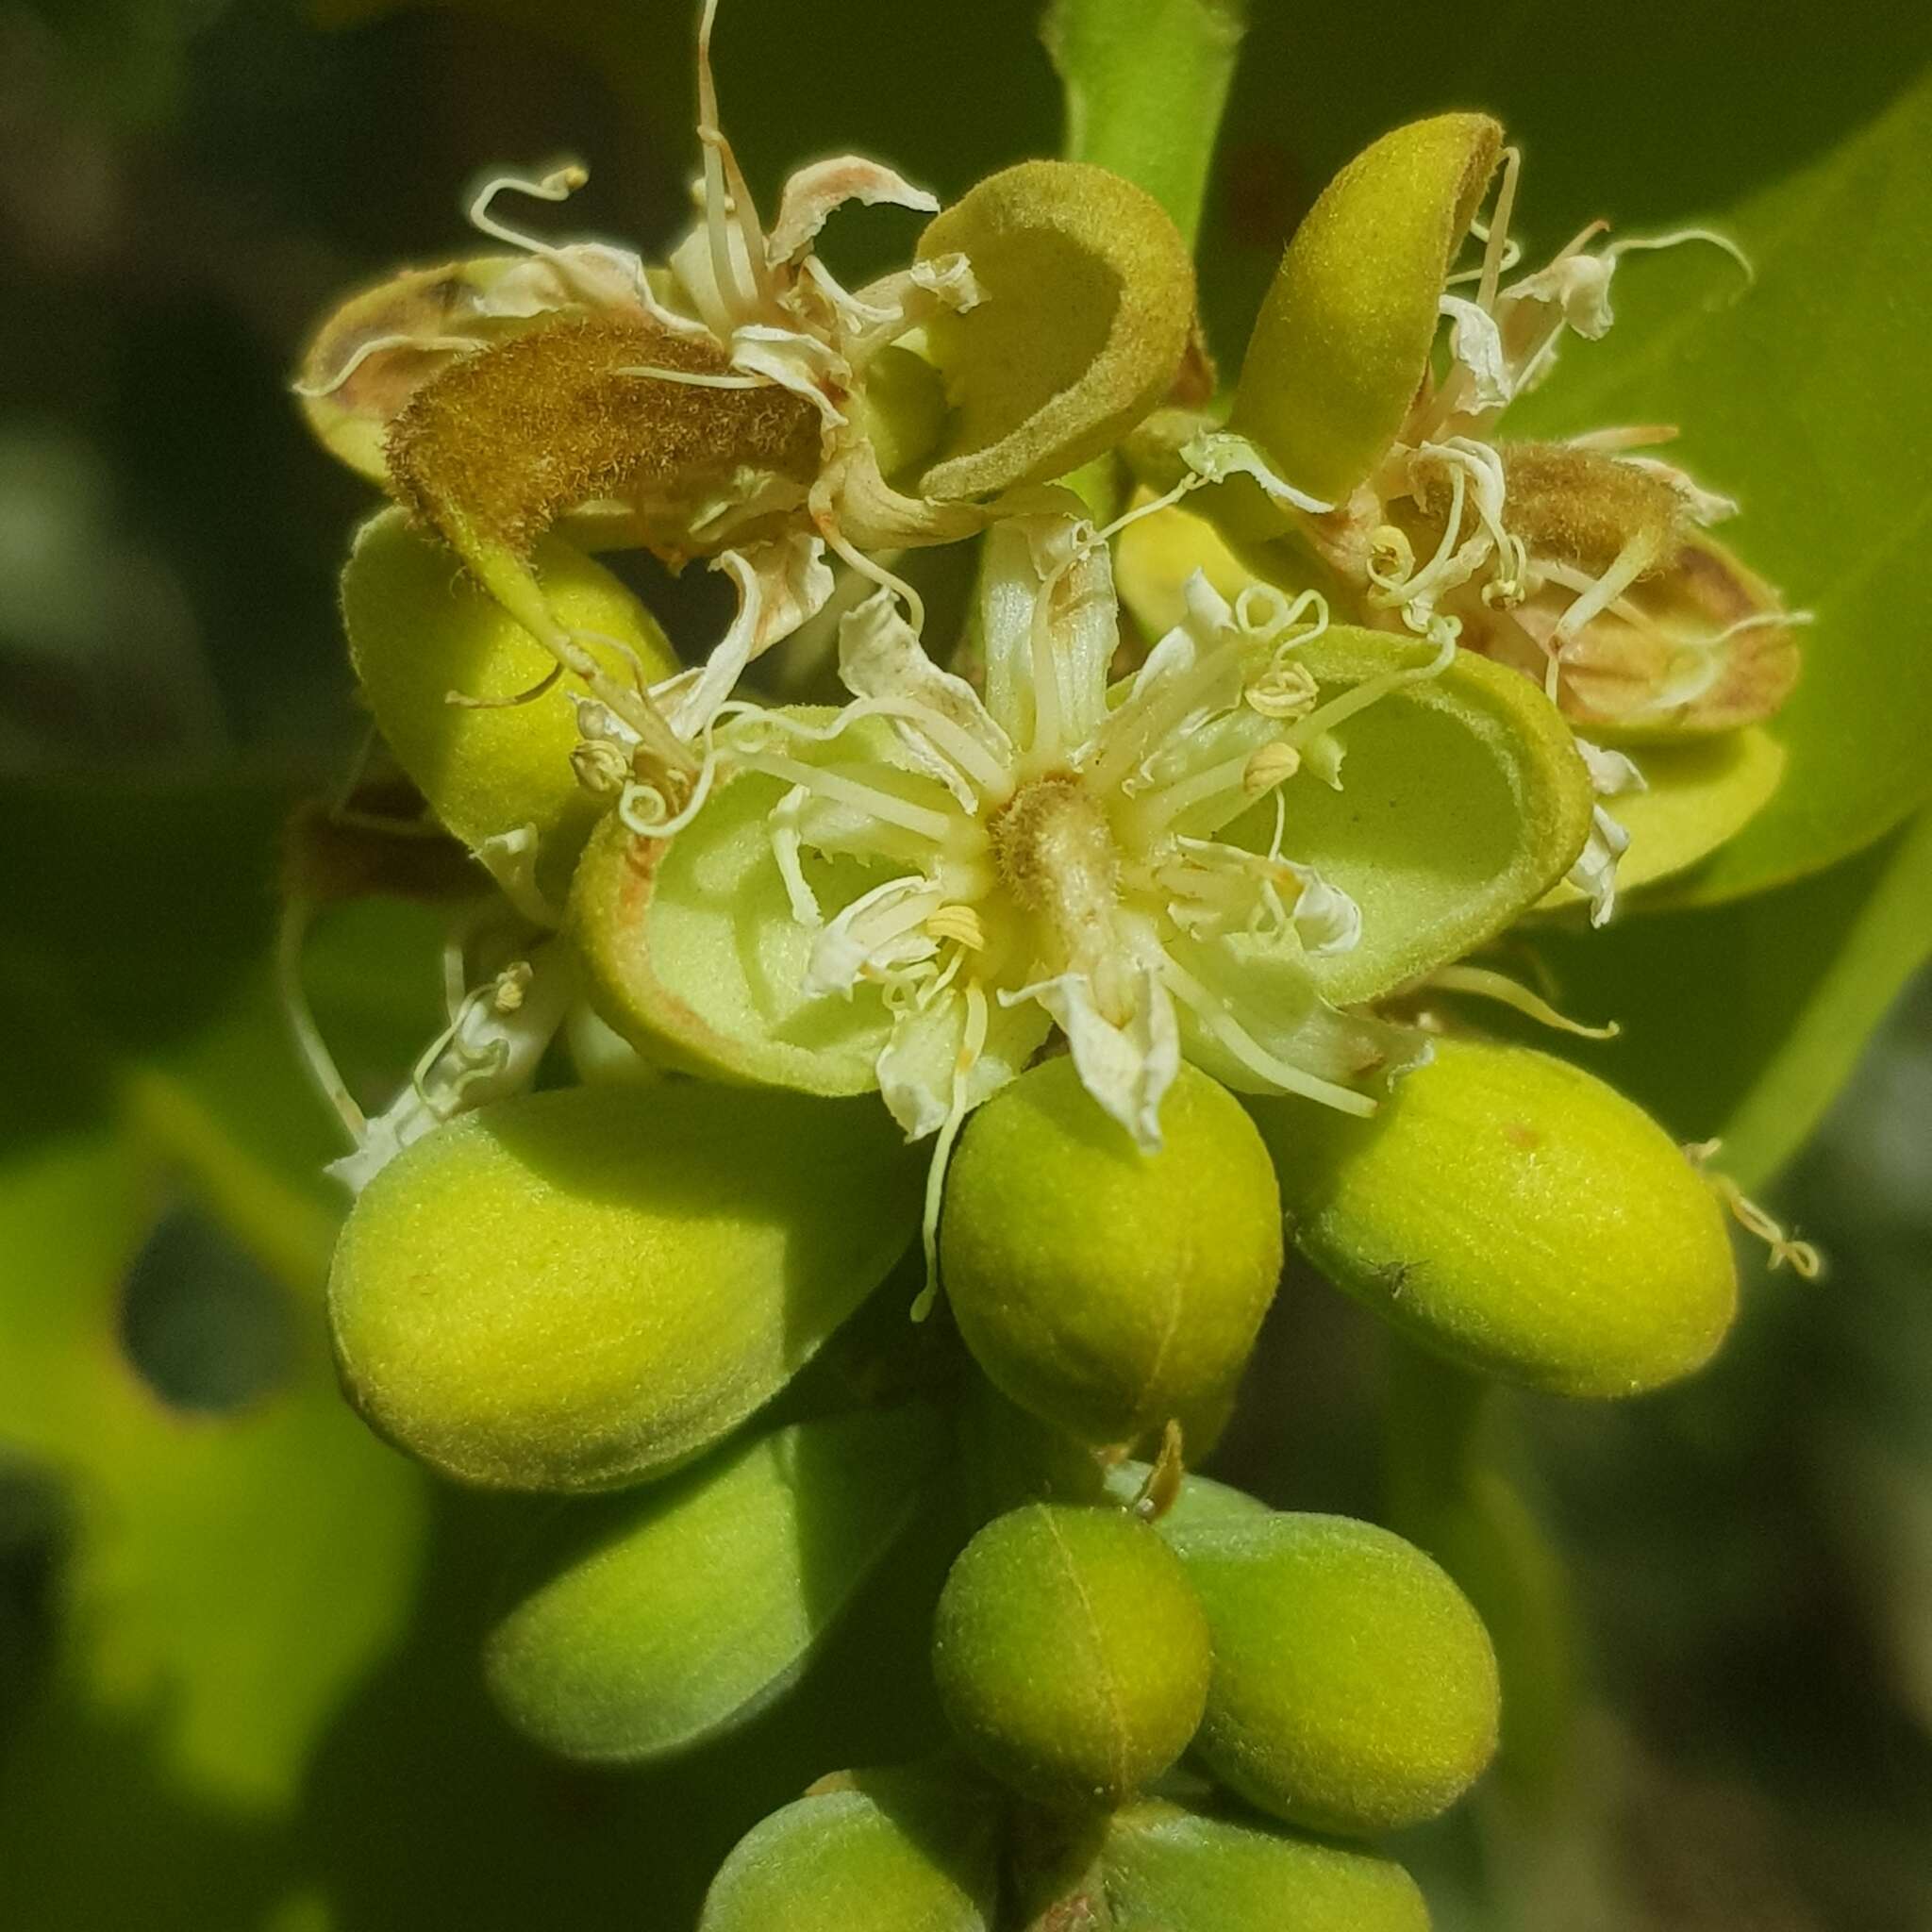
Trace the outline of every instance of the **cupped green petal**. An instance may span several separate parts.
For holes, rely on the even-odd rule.
[[[764,1819],[732,1849],[708,1893],[697,1932],[987,1932],[994,1921],[999,1891],[997,1814],[979,1793],[931,1774],[896,1770],[862,1773],[813,1792]]]
[[[1597,1078],[1564,1061],[1521,1047],[1442,1038],[1430,1063],[1407,1074],[1372,1122],[1291,1103],[1257,1101],[1251,1108],[1274,1157],[1292,1241],[1328,1277],[1425,1346],[1469,1367],[1552,1393],[1606,1398],[1639,1393],[1691,1373],[1713,1354],[1736,1313],[1737,1274],[1723,1213],[1707,1181],[1657,1123]]]
[[[655,1758],[748,1721],[790,1686],[863,1581],[907,1526],[946,1437],[936,1411],[917,1407],[824,1418],[749,1439],[668,1481],[627,1495],[569,1505],[549,1521],[512,1571],[507,1607],[485,1642],[486,1679],[496,1703],[521,1730],[543,1746],[578,1759],[632,1763]]]
[[[1207,1816],[1164,1802],[1146,1801],[1121,1810],[1110,1823],[1100,1854],[1106,1894],[1121,1932],[1424,1932],[1431,1921],[1422,1893],[1406,1870],[1391,1859],[1241,1822]]]
[[[1699,863],[1741,830],[1776,791],[1787,760],[1783,748],[1765,730],[1753,726],[1714,739],[1639,747],[1629,754],[1643,777],[1645,789],[1614,797],[1607,808],[1631,841],[1616,865],[1619,891],[1626,891],[1677,874]],[[1568,881],[1557,884],[1540,903],[1540,909],[1553,909],[1582,903],[1586,895]]]
[[[519,703],[557,670],[556,660],[473,579],[445,545],[391,508],[362,525],[341,579],[342,608],[354,665],[380,730],[397,759],[448,828],[474,850],[496,837],[533,827],[539,841],[541,878],[558,889],[600,807],[576,780],[571,755],[579,739],[577,714],[566,679]],[[532,558],[558,621],[607,641],[584,645],[607,672],[627,684],[639,671],[649,681],[673,675],[677,662],[656,620],[618,579],[558,538],[541,541]],[[451,699],[491,700],[483,708]]]
[[[1500,152],[1503,129],[1486,115],[1456,112],[1412,123],[1382,137],[1343,168],[1323,192],[1292,238],[1257,319],[1236,392],[1231,426],[1257,442],[1288,483],[1339,504],[1364,479],[1393,441],[1426,371],[1445,274],[1473,217]]]
[[[1310,762],[1283,788],[1287,854],[1355,900],[1361,912],[1361,935],[1353,949],[1307,958],[1318,991],[1338,1006],[1375,999],[1467,953],[1538,902],[1574,862],[1589,834],[1594,799],[1589,775],[1565,722],[1534,685],[1515,672],[1458,651],[1438,674],[1399,684],[1332,728],[1343,753],[1337,791]],[[1334,625],[1295,654],[1318,682],[1323,701],[1430,661],[1435,647],[1374,631]],[[1264,845],[1274,826],[1272,808],[1264,808],[1242,822],[1240,842]]]
[[[918,247],[923,261],[963,252],[982,297],[972,308],[936,315],[926,328],[928,349],[944,376],[951,413],[943,453],[919,486],[927,496],[952,500],[1060,475],[1108,449],[1166,393],[1183,361],[1194,315],[1194,279],[1188,247],[1167,214],[1148,192],[1105,169],[1083,163],[1033,159],[989,176],[926,225]]]
[[[569,924],[588,970],[591,998],[605,1022],[649,1058],[710,1075],[822,1094],[857,1094],[878,1087],[877,1064],[894,1024],[876,988],[860,985],[845,999],[805,989],[817,925],[799,917],[774,853],[771,815],[791,789],[786,781],[751,771],[722,781],[690,824],[668,838],[639,835],[613,814],[597,828],[578,866],[570,895]],[[799,858],[823,914],[827,920],[886,874],[857,861],[807,851]],[[794,710],[792,717],[808,722],[828,715]]]
[[[718,1440],[775,1393],[879,1281],[917,1227],[920,1166],[876,1103],[836,1104],[682,1083],[562,1090],[513,1099],[456,1120],[405,1150],[361,1193],[341,1233],[331,1277],[330,1312],[339,1366],[350,1396],[374,1426],[420,1458],[459,1480],[500,1489],[579,1491],[614,1487],[666,1472]]]

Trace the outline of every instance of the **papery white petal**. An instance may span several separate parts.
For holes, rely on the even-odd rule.
[[[1451,320],[1450,347],[1452,358],[1471,374],[1474,389],[1474,407],[1499,409],[1512,399],[1515,385],[1507,365],[1501,335],[1494,318],[1475,302],[1444,293],[1440,299],[1440,310]]]
[[[1740,508],[1736,500],[1700,485],[1684,471],[1663,459],[1644,455],[1624,455],[1619,459],[1630,466],[1657,476],[1670,484],[1684,500],[1689,515],[1698,525],[1706,527],[1735,516]]]
[[[981,798],[977,787],[999,777],[1011,763],[1012,745],[970,685],[934,664],[890,591],[880,590],[840,621],[840,678],[857,698],[893,701],[924,714],[928,724],[916,718],[893,717],[894,730],[922,771],[946,784],[966,811],[977,811]]]
[[[1362,927],[1362,911],[1351,895],[1325,880],[1316,869],[1285,858],[1280,860],[1302,887],[1291,911],[1291,922],[1305,952],[1313,957],[1327,957],[1351,952],[1358,944]]]
[[[533,824],[485,837],[474,850],[516,911],[535,924],[554,929],[562,924],[562,908],[554,903],[539,885],[535,874],[541,839]]]
[[[1223,482],[1237,475],[1249,476],[1274,503],[1320,515],[1332,509],[1334,505],[1296,489],[1274,472],[1263,452],[1249,439],[1225,429],[1199,433],[1181,447],[1177,455],[1193,474],[1212,482]]]
[[[329,1165],[326,1171],[358,1193],[399,1152],[457,1115],[527,1089],[576,991],[576,974],[567,948],[552,942],[531,952],[518,1002],[505,1010],[484,989],[466,1000],[453,1028],[429,1066],[379,1116],[370,1119],[355,1151]]]
[[[900,1015],[876,1064],[882,1098],[909,1141],[917,1141],[940,1130],[955,1101],[954,1079],[966,1036],[968,1003],[958,991],[951,990],[924,1008],[911,1008]],[[1016,1077],[1051,1031],[1051,1020],[1039,1007],[1029,1004],[993,1007],[988,1013],[986,1039],[965,1075],[964,1105],[970,1110]]]
[[[845,387],[851,373],[840,353],[814,336],[761,324],[750,324],[738,327],[730,338],[729,354],[733,370],[765,375],[776,385],[813,403],[830,427],[841,427],[848,419],[827,392],[828,387]]]
[[[845,907],[816,934],[800,991],[808,997],[836,992],[849,995],[863,978],[890,973],[933,957],[938,944],[921,930],[921,923],[942,903],[942,895],[924,874],[886,881]]]
[[[1159,1121],[1160,1104],[1180,1069],[1180,1038],[1173,1000],[1151,968],[1138,964],[1132,979],[1133,1008],[1124,1025],[1116,1025],[1101,1011],[1090,978],[1083,973],[1068,973],[999,996],[1002,1006],[1030,998],[1050,1014],[1065,1035],[1082,1084],[1102,1108],[1120,1124],[1145,1153],[1158,1152],[1162,1143]]]
[[[748,662],[794,631],[825,603],[833,589],[833,574],[824,559],[824,543],[817,536],[792,531],[739,551],[724,550],[710,566],[728,573],[739,590],[739,608],[732,624],[693,681],[686,672],[663,682],[653,691],[674,730],[689,740],[700,733],[730,695]]]
[[[925,213],[938,213],[941,204],[933,194],[914,187],[888,166],[849,154],[812,162],[792,173],[782,189],[778,210],[767,246],[767,258],[774,266],[798,259],[821,231],[831,214],[842,206],[855,200],[866,205],[889,204]]]

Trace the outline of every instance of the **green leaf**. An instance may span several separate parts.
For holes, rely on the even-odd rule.
[[[1932,818],[1923,815],[1882,844],[1829,870],[1744,901],[1617,924],[1598,934],[1552,935],[1538,941],[1574,1009],[1623,1018],[1624,1033],[1607,1045],[1573,1051],[1649,1108],[1680,1139],[1724,1139],[1718,1165],[1748,1189],[1762,1185],[1802,1145],[1850,1073],[1867,1038],[1932,948]]]
[[[1868,126],[1811,165],[1716,212],[1757,267],[1751,287],[1716,250],[1687,247],[1662,258],[1634,258],[1618,276],[1618,325],[1601,344],[1578,344],[1513,432],[1574,431],[1625,422],[1681,425],[1672,458],[1741,500],[1744,513],[1725,540],[1816,622],[1801,638],[1806,664],[1796,692],[1769,727],[1790,754],[1784,782],[1760,815],[1700,874],[1691,893],[1705,900],[1738,896],[1821,868],[1866,844],[1932,795],[1923,733],[1932,708],[1932,661],[1915,618],[1932,596],[1932,489],[1923,457],[1932,434],[1932,390],[1924,379],[1921,317],[1932,299],[1932,197],[1922,162],[1932,137],[1932,78],[1924,79]]]
[[[1148,191],[1161,203],[1191,245],[1197,233],[1213,148],[1245,21],[1244,0],[1054,0],[1041,29],[1065,91],[1065,158],[1105,165]]]

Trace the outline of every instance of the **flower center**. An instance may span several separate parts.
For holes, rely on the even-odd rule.
[[[1061,772],[1036,778],[1021,786],[988,826],[998,874],[1018,905],[1040,917],[1059,943],[1067,963],[1090,968],[1110,950],[1121,858],[1107,816],[1091,791],[1071,774]]]

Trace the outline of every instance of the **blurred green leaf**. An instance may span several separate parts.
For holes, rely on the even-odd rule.
[[[1198,228],[1213,147],[1243,27],[1245,0],[1053,0],[1041,26],[1065,93],[1067,158],[1108,167],[1155,194],[1191,243]]]
[[[1720,1166],[1748,1189],[1762,1185],[1804,1143],[1853,1070],[1864,1043],[1932,948],[1932,817],[1922,816],[1882,843],[1828,870],[1742,901],[1617,923],[1602,932],[1549,934],[1538,942],[1572,1011],[1622,1020],[1624,1035],[1607,1045],[1573,1051],[1652,1110],[1683,1140],[1724,1139]]]

